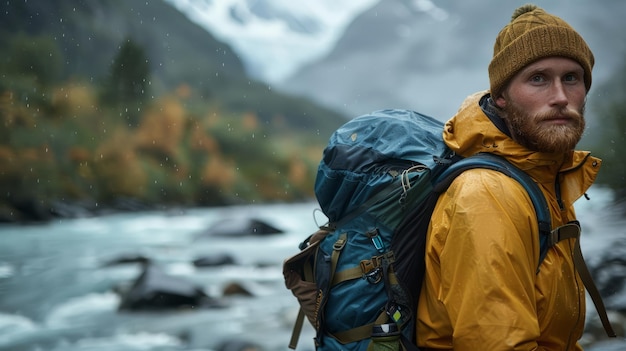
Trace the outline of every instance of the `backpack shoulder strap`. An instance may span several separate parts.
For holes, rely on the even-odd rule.
[[[581,230],[579,221],[572,221],[553,230],[551,234],[551,245],[555,244],[559,241],[566,239],[575,239],[573,254],[575,268],[593,302],[601,322],[606,332],[608,337],[617,337],[608,318],[606,310],[600,294],[594,282],[591,274],[585,262],[580,245],[580,236]]]
[[[439,194],[444,192],[456,177],[466,170],[477,168],[483,168],[498,171],[514,179],[524,187],[530,198],[536,214],[539,226],[540,240],[540,257],[537,268],[537,272],[547,253],[550,246],[551,228],[551,217],[547,203],[543,194],[536,183],[532,180],[530,176],[512,164],[502,157],[489,153],[480,153],[470,157],[464,158],[452,164],[435,180],[434,191]]]

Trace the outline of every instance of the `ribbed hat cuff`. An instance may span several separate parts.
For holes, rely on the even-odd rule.
[[[500,51],[492,60],[488,69],[492,94],[498,94],[507,82],[521,69],[531,63],[545,57],[557,56],[568,57],[580,63],[584,70],[584,81],[587,91],[591,88],[591,73],[594,62],[593,55],[587,45],[579,34],[571,28],[551,26],[540,26],[524,33]]]

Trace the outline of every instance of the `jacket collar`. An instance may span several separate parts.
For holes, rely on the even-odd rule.
[[[574,151],[566,153],[547,153],[532,151],[514,141],[510,136],[509,130],[501,117],[497,115],[493,109],[488,107],[490,97],[488,91],[482,91],[467,97],[454,117],[447,121],[443,135],[445,143],[456,153],[465,157],[481,152],[488,152],[500,155],[519,168],[525,171],[539,183],[554,184],[559,173],[573,170],[579,168],[588,158],[590,152]],[[595,176],[596,170],[590,180],[584,182],[586,187],[590,186]]]
[[[487,93],[480,98],[479,103],[481,109],[485,115],[489,118],[496,128],[507,136],[511,137],[511,134],[507,124],[505,122],[495,111],[495,104],[492,99],[489,93]]]

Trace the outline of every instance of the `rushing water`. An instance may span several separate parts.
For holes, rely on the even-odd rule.
[[[297,252],[297,244],[316,228],[315,216],[320,225],[324,222],[323,215],[314,215],[315,203],[304,204],[258,205],[239,207],[108,215],[103,217],[53,221],[42,225],[0,225],[0,350],[28,351],[49,350],[59,351],[212,350],[226,340],[249,341],[262,346],[264,350],[286,350],[297,308],[296,300],[284,286],[281,267],[284,258]],[[130,255],[147,256],[167,273],[187,279],[200,285],[209,295],[219,297],[226,307],[162,312],[118,312],[120,300],[115,287],[127,285],[136,279],[142,269],[140,264],[106,265],[111,259]],[[617,240],[626,240],[623,225],[607,220],[608,192],[592,191],[592,201],[581,202],[578,213],[584,229],[588,234],[583,241],[585,255],[593,257],[600,255]],[[257,217],[286,231],[282,234],[241,237],[212,237],[206,240],[197,240],[196,236],[205,231],[222,218]],[[197,268],[191,263],[198,257],[222,254],[232,255],[236,264],[210,268]],[[234,282],[253,292],[253,296],[222,296],[224,286]],[[312,350],[312,329],[306,325],[300,340],[299,350]],[[597,344],[587,350],[626,350],[626,341],[621,338],[621,344]]]

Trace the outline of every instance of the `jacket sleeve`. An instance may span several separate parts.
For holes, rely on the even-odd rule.
[[[480,169],[468,171],[457,178],[439,200],[433,216],[428,254],[436,259],[440,272],[437,299],[444,306],[452,330],[454,351],[477,350],[536,350],[540,330],[537,316],[534,284],[539,252],[537,223],[531,201],[522,186],[510,178],[498,172]]]

